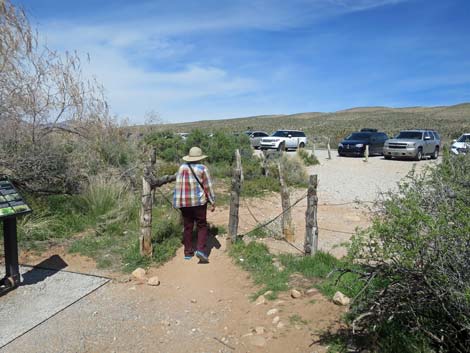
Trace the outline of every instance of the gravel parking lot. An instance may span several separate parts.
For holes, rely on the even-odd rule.
[[[320,199],[330,202],[351,202],[356,200],[365,201],[374,201],[381,192],[392,191],[397,189],[397,184],[411,172],[414,167],[417,173],[422,173],[425,169],[440,162],[440,158],[436,160],[427,159],[418,162],[410,160],[386,160],[381,156],[370,157],[366,163],[363,158],[357,157],[341,157],[337,155],[336,151],[332,150],[332,160],[327,159],[328,155],[326,150],[317,150],[315,153],[320,162],[320,165],[309,167],[308,174],[317,174],[319,179],[319,185],[318,189]],[[296,152],[287,152],[293,154]]]

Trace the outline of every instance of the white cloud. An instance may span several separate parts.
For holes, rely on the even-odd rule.
[[[208,99],[213,96],[224,97],[231,97],[252,92],[259,86],[255,79],[244,77],[220,67],[184,60],[178,69],[167,70],[165,64],[192,51],[192,44],[157,36],[149,30],[145,29],[138,30],[122,26],[115,28],[111,26],[76,26],[54,23],[45,28],[46,42],[50,47],[65,50],[77,49],[81,54],[90,53],[91,61],[83,65],[86,74],[97,78],[104,86],[113,112],[130,118],[132,122],[142,122],[146,112],[153,110],[161,112],[164,119],[172,119],[180,115],[176,112],[170,112],[165,109],[165,105],[174,105],[176,101],[183,105],[189,105],[194,99]],[[151,61],[158,58],[162,66]],[[151,62],[147,66],[146,61]]]
[[[330,17],[396,3],[404,0],[333,0],[237,0],[229,2],[202,1],[198,2],[164,1],[151,1],[144,3],[133,3],[125,8],[117,9],[115,14],[109,14],[101,20],[98,13],[90,18],[56,20],[43,24],[40,30],[45,33],[49,47],[61,50],[77,50],[80,54],[90,53],[91,61],[85,68],[87,74],[96,76],[105,86],[112,110],[120,115],[128,116],[135,122],[143,118],[145,112],[152,110],[159,111],[166,119],[180,116],[175,102],[179,102],[187,113],[193,101],[253,94],[264,86],[255,78],[245,76],[220,64],[199,63],[192,54],[199,48],[190,39],[200,36],[234,30],[261,29],[269,30],[300,27]],[[281,78],[292,68],[280,68],[273,75],[273,80]],[[202,116],[205,112],[195,111],[193,116]]]

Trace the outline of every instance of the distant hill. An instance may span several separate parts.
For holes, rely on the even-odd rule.
[[[421,128],[429,128],[437,130],[446,141],[459,136],[463,131],[470,132],[470,102],[451,106],[427,107],[408,107],[400,108],[378,107],[360,107],[343,110],[331,113],[311,112],[286,115],[267,115],[220,120],[210,120],[173,124],[164,124],[153,127],[162,130],[167,130],[177,132],[189,132],[195,129],[199,129],[209,132],[221,131],[234,132],[240,132],[248,130],[263,130],[270,133],[278,129],[299,129],[305,131],[309,137],[329,137],[334,143],[351,132],[365,127],[378,129],[392,135],[404,129]],[[140,126],[132,128],[145,133],[146,127]]]

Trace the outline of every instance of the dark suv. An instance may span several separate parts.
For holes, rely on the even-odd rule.
[[[363,156],[367,145],[369,146],[369,155],[383,155],[383,148],[384,144],[388,137],[384,132],[378,132],[377,129],[363,129],[358,132],[354,132],[347,137],[339,143],[338,148],[338,154],[341,156]]]

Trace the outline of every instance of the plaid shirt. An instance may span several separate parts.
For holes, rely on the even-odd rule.
[[[173,202],[175,208],[190,207],[198,206],[206,204],[209,201],[212,205],[215,201],[215,197],[212,186],[212,182],[209,173],[208,168],[202,164],[191,163],[191,166],[197,177],[204,187],[204,191],[195,178],[188,165],[185,163],[180,166],[177,174],[176,183],[174,191]],[[207,201],[206,193],[210,199]]]

